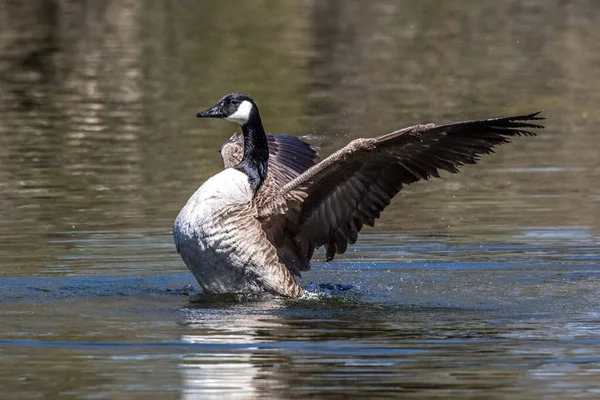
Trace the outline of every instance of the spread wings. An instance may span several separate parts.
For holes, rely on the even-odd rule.
[[[373,226],[376,219],[391,200],[404,186],[420,180],[439,176],[439,169],[455,173],[461,165],[476,163],[481,155],[492,153],[494,147],[509,142],[512,136],[534,136],[528,129],[544,128],[530,121],[543,119],[536,113],[522,116],[459,122],[441,125],[430,124],[413,126],[378,137],[369,139],[357,139],[290,181],[275,195],[262,203],[259,213],[267,229],[280,232],[285,230],[286,235],[274,235],[275,245],[294,255],[291,269],[307,270],[315,248],[325,245],[328,262],[337,254],[345,253],[348,243],[353,244],[364,224]],[[287,238],[291,236],[293,240],[277,241],[277,237]]]
[[[281,187],[289,182],[301,174],[314,165],[318,157],[317,152],[315,148],[298,137],[289,135],[276,135],[268,134],[267,137],[269,152],[268,176],[272,178],[276,187]],[[225,169],[236,165],[241,161],[243,154],[243,137],[240,135],[234,135],[224,143],[219,150],[223,159]]]

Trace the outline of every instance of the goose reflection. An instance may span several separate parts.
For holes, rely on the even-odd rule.
[[[180,365],[183,381],[182,399],[214,398],[233,399],[256,399],[262,387],[275,385],[260,369],[256,359],[259,346],[273,341],[265,337],[265,331],[281,328],[282,321],[272,312],[284,308],[284,303],[280,298],[261,302],[258,310],[251,304],[240,304],[228,308],[222,305],[212,309],[196,305],[185,310],[183,323],[189,327],[190,333],[181,337],[181,342],[192,344],[201,351],[185,355]]]

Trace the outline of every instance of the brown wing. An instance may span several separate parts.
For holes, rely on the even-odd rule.
[[[288,135],[276,135],[268,134],[267,137],[270,155],[268,169],[268,176],[272,178],[274,184],[280,187],[286,184],[301,174],[314,165],[318,157],[315,147],[305,142],[299,137]],[[243,153],[243,137],[240,135],[234,135],[224,143],[219,150],[223,159],[225,169],[236,165],[241,161]]]
[[[284,225],[270,224],[274,230],[285,230],[285,235],[277,235],[283,239],[275,245],[295,255],[294,263],[302,270],[308,269],[314,249],[325,245],[328,262],[337,254],[345,253],[348,243],[354,244],[364,223],[372,227],[382,211],[403,186],[420,180],[439,176],[438,170],[444,170],[454,173],[458,172],[458,167],[465,164],[475,164],[481,155],[492,153],[494,147],[509,142],[512,136],[534,136],[528,129],[544,128],[539,125],[526,121],[540,120],[537,113],[521,116],[460,122],[437,126],[433,124],[413,126],[372,139],[357,139],[285,185],[278,195],[265,204],[259,212],[262,218],[271,219]],[[285,220],[275,214],[282,210],[281,202],[286,202]],[[304,192],[305,196],[298,196],[298,192]]]

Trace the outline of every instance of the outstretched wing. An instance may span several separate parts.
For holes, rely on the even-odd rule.
[[[439,169],[455,173],[461,165],[476,163],[481,155],[492,153],[494,147],[509,142],[512,136],[532,136],[536,134],[526,129],[544,128],[530,121],[543,119],[537,113],[521,116],[460,122],[441,125],[430,124],[413,126],[375,138],[355,140],[286,184],[278,194],[263,204],[260,213],[270,229],[287,232],[282,238],[291,236],[293,240],[274,244],[294,254],[293,264],[306,268],[315,248],[325,245],[328,262],[337,254],[345,253],[348,243],[354,244],[364,224],[373,226],[381,212],[404,186],[420,180],[439,176]],[[280,217],[283,210],[285,218]]]
[[[299,137],[288,135],[278,135],[268,134],[267,137],[270,157],[268,167],[268,176],[272,178],[276,186],[281,187],[295,178],[314,165],[318,157],[316,148],[305,142]],[[241,161],[243,154],[243,137],[240,135],[234,135],[224,143],[219,150],[223,159],[225,169],[236,165]]]

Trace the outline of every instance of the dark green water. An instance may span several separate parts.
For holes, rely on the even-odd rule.
[[[0,2],[0,394],[1,399],[339,398],[492,399],[597,399],[600,395],[600,8],[594,1],[444,1],[148,1],[6,0]],[[354,284],[350,291],[301,299],[244,300],[203,296],[173,248],[170,230],[176,214],[195,189],[222,166],[216,149],[238,128],[229,122],[197,120],[194,115],[231,90],[254,96],[268,131],[319,137],[324,155],[357,137],[374,136],[412,124],[545,111],[547,129],[538,137],[518,140],[458,174],[408,187],[348,253],[325,266],[320,256],[302,283]]]

